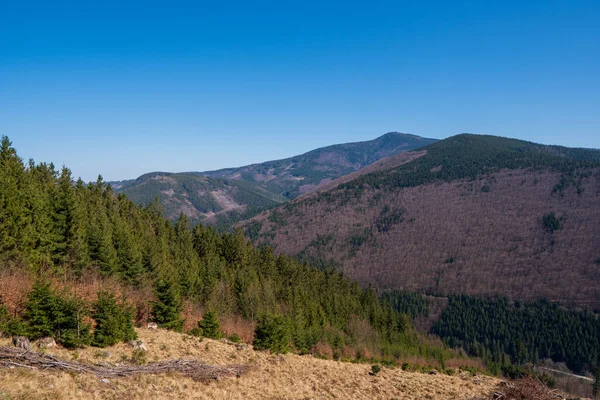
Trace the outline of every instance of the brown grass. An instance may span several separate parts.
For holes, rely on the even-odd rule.
[[[236,364],[246,364],[252,366],[251,370],[239,378],[226,378],[210,383],[200,383],[174,373],[159,375],[144,375],[109,380],[106,384],[91,375],[21,369],[0,369],[0,398],[19,399],[183,399],[395,399],[462,399],[487,398],[500,381],[484,376],[473,377],[467,373],[460,373],[456,376],[430,375],[385,368],[376,376],[369,375],[371,365],[346,363],[289,354],[282,357],[274,356],[266,352],[256,352],[251,349],[240,349],[225,341],[204,340],[168,331],[139,329],[138,334],[148,347],[148,362],[170,359],[191,359],[217,366]],[[103,363],[116,364],[129,362],[132,356],[132,348],[124,343],[107,349],[88,348],[72,351],[60,348],[47,350],[55,356],[69,360],[76,358],[83,363]],[[9,339],[0,339],[0,345],[9,345]]]
[[[510,383],[502,382],[498,387],[497,391],[493,394],[493,398],[499,400],[503,399],[520,400],[550,400],[563,399],[564,395],[557,390],[553,390],[544,385],[540,382],[532,378],[525,378]]]

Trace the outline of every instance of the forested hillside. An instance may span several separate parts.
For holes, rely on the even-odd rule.
[[[115,183],[113,188],[118,193],[123,193],[136,204],[145,205],[154,201],[157,197],[163,210],[163,215],[174,222],[181,213],[185,214],[193,224],[200,223],[221,226],[231,226],[230,222],[254,216],[258,213],[287,201],[284,197],[267,191],[252,183],[239,180],[212,178],[195,174],[155,172],[143,175],[134,180]]]
[[[72,182],[71,172],[65,167],[58,172],[52,164],[23,163],[5,136],[0,149],[0,281],[8,283],[10,274],[40,279],[31,292],[18,294],[5,317],[17,320],[5,321],[8,327],[17,327],[34,338],[39,337],[38,327],[62,340],[61,331],[65,326],[61,320],[52,320],[58,310],[49,308],[47,300],[60,305],[60,311],[77,318],[67,321],[72,332],[74,320],[79,341],[81,330],[80,321],[91,306],[68,290],[83,277],[91,275],[112,280],[146,295],[133,313],[143,317],[151,304],[151,314],[144,319],[154,320],[165,328],[182,329],[185,323],[182,319],[183,301],[201,309],[206,318],[237,316],[251,326],[257,326],[256,346],[263,345],[275,333],[286,348],[288,343],[301,352],[311,351],[349,359],[375,357],[394,362],[400,357],[419,357],[435,364],[454,355],[438,344],[423,341],[411,327],[409,318],[378,297],[374,289],[364,289],[333,269],[318,270],[287,256],[277,256],[268,248],[256,249],[240,234],[219,234],[213,229],[198,225],[192,229],[188,218],[182,214],[174,224],[163,217],[160,203],[153,202],[145,206],[137,205],[121,194],[117,195],[100,177],[95,183]],[[58,292],[42,280],[59,280],[68,294]],[[98,308],[96,304],[93,317],[98,321]],[[206,334],[206,322],[198,328]],[[20,279],[20,286],[28,279]]]
[[[549,146],[492,136],[458,135],[424,147],[392,168],[385,167],[330,185],[330,189],[305,196],[258,216],[244,225],[246,235],[259,244],[272,244],[277,251],[320,265],[334,265],[354,280],[383,289],[410,289],[436,294],[502,295],[531,302],[541,297],[569,306],[600,308],[600,180],[600,151]]]
[[[528,362],[536,363],[545,358],[550,358],[556,362],[565,362],[570,369],[577,372],[594,370],[595,366],[600,365],[600,323],[598,316],[588,311],[567,311],[542,299],[530,304],[510,303],[507,298],[493,299],[480,299],[464,296],[452,296],[449,300],[449,304],[435,325],[433,331],[440,336],[452,347],[462,346],[468,353],[484,358],[491,365],[496,364],[499,368],[509,362],[520,364]]]
[[[384,158],[398,154],[433,143],[435,139],[423,138],[415,135],[390,132],[382,136],[369,141],[339,144],[317,149],[304,154],[285,159],[272,161],[236,168],[230,168],[199,173],[208,176],[243,180],[256,183],[267,190],[289,198],[294,198],[301,194],[314,190],[318,186],[360,169]]]
[[[413,135],[391,132],[370,141],[341,144],[317,149],[304,154],[281,160],[272,161],[235,168],[229,168],[216,171],[179,173],[154,172],[143,175],[136,179],[111,183],[116,192],[125,194],[135,203],[144,205],[158,197],[164,209],[164,215],[173,221],[183,212],[194,224],[199,222],[217,227],[220,231],[230,231],[235,223],[251,218],[263,211],[274,207],[300,195],[311,191],[333,180],[362,168],[387,157],[435,142],[435,140],[423,138]]]

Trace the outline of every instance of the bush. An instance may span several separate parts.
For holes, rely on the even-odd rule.
[[[552,233],[555,231],[560,230],[562,227],[562,218],[559,219],[555,214],[554,211],[543,216],[543,225],[545,229]]]
[[[94,346],[105,347],[121,342],[125,342],[137,339],[137,335],[134,329],[133,322],[133,318],[134,310],[123,301],[119,304],[116,299],[114,293],[105,291],[98,294],[98,300],[94,303],[92,317],[96,322],[96,326],[94,332],[94,338],[92,343]]]
[[[8,311],[2,304],[1,297],[0,298],[0,337],[4,334],[8,334],[8,327],[11,320]]]
[[[255,332],[255,338],[253,342],[254,348],[258,350],[269,350],[274,353],[287,353],[289,350],[289,344],[291,337],[288,323],[284,317],[279,316],[266,315],[259,319]]]
[[[510,364],[502,367],[502,372],[504,376],[513,379],[521,379],[531,375],[530,374],[529,371],[522,367]]]
[[[550,375],[543,373],[540,375],[538,375],[539,380],[543,383],[548,387],[552,389],[553,388],[556,386],[556,381],[554,377]]]
[[[242,341],[241,337],[236,333],[232,333],[228,336],[228,340],[229,340],[234,343],[241,343]]]
[[[147,362],[146,351],[145,351],[141,349],[134,349],[132,353],[132,355],[131,362],[136,365],[143,365],[147,364]]]
[[[376,375],[381,371],[381,369],[380,365],[376,364],[373,364],[371,368],[371,375],[375,376]]]
[[[203,337],[214,339],[218,339],[222,337],[222,334],[220,330],[220,324],[218,319],[216,313],[210,311],[205,313],[202,319],[198,323],[198,327],[200,330]]]

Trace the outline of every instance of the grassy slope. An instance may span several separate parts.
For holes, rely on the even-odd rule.
[[[304,399],[308,398],[379,399],[401,398],[406,399],[461,399],[488,398],[498,383],[497,379],[484,376],[473,377],[468,373],[462,372],[455,376],[425,374],[385,368],[376,376],[369,376],[370,365],[346,363],[290,354],[281,357],[265,352],[256,352],[251,349],[238,349],[229,343],[207,339],[202,340],[169,331],[138,329],[139,338],[147,344],[148,350],[147,358],[149,362],[168,359],[195,359],[214,365],[247,364],[252,366],[251,371],[239,378],[228,378],[208,383],[201,383],[173,374],[139,376],[110,380],[107,384],[92,376],[54,372],[40,372],[21,368],[9,369],[0,369],[0,398],[17,399],[148,399]],[[123,343],[104,350],[89,348],[72,351],[57,348],[46,350],[60,359],[77,359],[81,362],[98,363],[120,363],[132,358],[132,349]],[[0,345],[9,345],[9,339],[0,339]],[[110,355],[107,359],[105,351]]]
[[[542,296],[570,306],[600,307],[599,251],[597,239],[600,235],[600,151],[546,146],[514,140],[487,136],[460,135],[425,147],[428,153],[406,164],[366,174],[324,192],[306,196],[257,218],[248,225],[258,243],[273,243],[279,251],[300,256],[316,263],[334,263],[352,278],[384,288],[407,288],[443,293],[466,293],[476,295],[498,293],[530,301]],[[543,216],[553,211],[563,220],[562,229],[550,234],[543,226]]]

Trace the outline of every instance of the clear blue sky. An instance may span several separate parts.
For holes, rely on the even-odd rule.
[[[146,172],[204,170],[287,157],[329,144],[371,139],[391,130],[441,139],[462,132],[487,133],[553,144],[600,148],[600,0],[540,1],[371,1],[365,2],[290,1],[168,2],[54,2],[4,1],[0,7],[0,134],[9,136],[22,158],[65,164],[87,181],[101,173],[108,180],[132,178]]]

